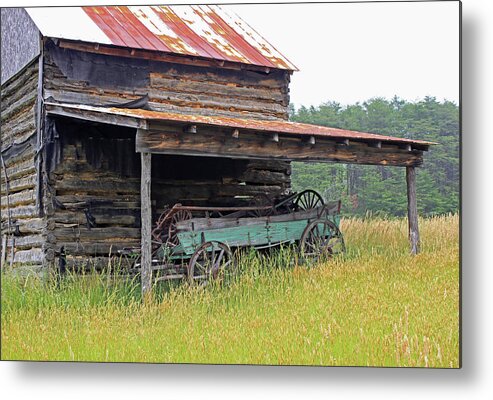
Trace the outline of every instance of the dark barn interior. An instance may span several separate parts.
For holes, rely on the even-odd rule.
[[[56,255],[63,249],[69,266],[101,267],[107,264],[107,257],[117,254],[120,249],[140,246],[140,184],[141,164],[140,155],[135,150],[135,129],[126,127],[83,121],[63,117],[54,119],[56,141],[52,151],[52,164],[46,191],[52,198],[44,204],[47,214],[53,216],[54,224],[52,234],[53,249]],[[286,161],[251,160],[226,158],[174,155],[156,155],[152,161],[152,209],[154,222],[166,208],[178,203],[186,205],[227,207],[251,205],[259,195],[273,198],[290,191],[290,163]]]

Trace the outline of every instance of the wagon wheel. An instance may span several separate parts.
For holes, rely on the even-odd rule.
[[[188,279],[191,284],[198,283],[204,285],[211,279],[220,279],[223,281],[227,281],[234,276],[235,271],[235,267],[231,250],[226,244],[216,241],[209,241],[201,245],[193,254],[190,260],[187,270]]]
[[[159,217],[151,233],[153,242],[154,242],[154,246],[158,246],[164,242],[166,238],[166,229],[168,222],[170,218],[171,209],[166,205],[164,210]]]
[[[253,199],[253,206],[260,208],[250,212],[250,215],[251,213],[253,217],[258,217],[269,216],[273,214],[274,210],[273,203],[274,203],[272,199],[266,194],[265,193],[261,193],[256,195]],[[271,206],[271,208],[269,209],[259,209],[267,206]]]
[[[300,241],[301,250],[303,257],[310,259],[317,260],[321,257],[328,256],[328,257],[345,252],[345,245],[342,233],[336,225],[332,221],[324,219],[319,219],[309,223],[303,232]]]
[[[181,209],[174,213],[169,222],[168,232],[167,243],[174,245],[178,245],[177,228],[177,223],[187,220],[192,218],[192,214],[190,211]]]
[[[303,210],[309,210],[315,208],[324,204],[324,201],[320,194],[313,190],[308,189],[299,193],[294,202],[295,207],[296,211]]]

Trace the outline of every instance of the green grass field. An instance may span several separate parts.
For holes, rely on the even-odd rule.
[[[175,363],[266,364],[381,366],[459,367],[459,217],[455,215],[421,220],[422,253],[414,257],[408,254],[407,229],[406,220],[346,219],[341,222],[348,249],[347,254],[314,267],[297,266],[295,257],[287,250],[268,260],[254,255],[246,255],[241,265],[243,271],[238,280],[227,287],[191,288],[185,283],[169,290],[158,289],[152,301],[141,305],[138,282],[116,282],[108,276],[88,276],[74,279],[69,277],[58,287],[33,279],[21,280],[3,275],[2,280],[2,359],[144,362]]]

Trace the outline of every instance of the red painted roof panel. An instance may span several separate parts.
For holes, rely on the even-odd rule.
[[[83,41],[91,43],[107,44],[129,48],[165,52],[176,54],[209,58],[218,60],[255,65],[263,67],[290,70],[298,69],[252,28],[234,13],[216,5],[197,5],[191,6],[177,5],[175,6],[101,6],[38,8],[26,9],[44,36],[62,39]]]

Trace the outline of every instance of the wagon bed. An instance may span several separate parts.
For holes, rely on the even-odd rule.
[[[176,204],[162,214],[156,222],[153,232],[153,269],[162,271],[157,280],[163,280],[188,278],[191,283],[198,281],[204,282],[229,272],[234,273],[233,250],[247,248],[263,249],[284,244],[297,244],[303,257],[317,258],[322,254],[334,254],[344,250],[344,241],[338,225],[341,201],[325,204],[320,195],[313,191],[309,190],[293,194],[268,205],[259,205],[248,207],[209,207],[187,206]]]

